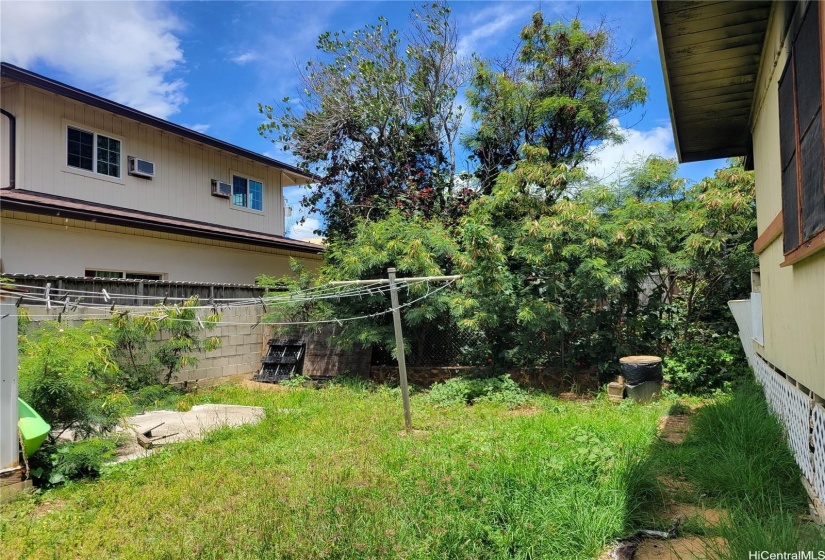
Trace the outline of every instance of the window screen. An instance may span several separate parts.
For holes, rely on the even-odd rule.
[[[819,111],[801,142],[800,148],[801,156],[801,196],[803,241],[807,241],[813,237],[825,227],[825,188],[823,184],[823,174],[825,163],[825,155],[823,151],[822,112]]]
[[[249,207],[255,210],[262,211],[263,207],[262,198],[262,183],[253,180],[249,180]]]
[[[91,171],[93,170],[93,134],[70,127],[68,127],[67,166],[69,166]]]
[[[234,205],[243,207],[247,207],[247,180],[241,177],[233,176],[232,200]]]
[[[822,103],[821,60],[819,37],[819,27],[817,19],[817,5],[810,5],[795,42],[794,50],[796,85],[799,131],[801,137],[807,131],[818,110]]]
[[[100,135],[97,136],[97,172],[106,175],[116,177],[120,177],[120,141]]]

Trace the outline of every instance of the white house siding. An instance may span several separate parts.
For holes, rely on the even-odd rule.
[[[787,267],[779,267],[783,260],[783,239],[781,235],[760,254],[760,268],[764,333],[764,346],[756,345],[757,352],[770,363],[821,397],[825,397],[825,250]],[[758,230],[761,235],[782,209],[779,131],[778,81],[788,56],[788,46],[783,39],[784,10],[791,5],[776,2],[765,44],[757,88],[752,131],[753,135]]]
[[[284,220],[281,187],[295,183],[279,170],[113,114],[27,85],[18,84],[3,90],[3,106],[15,114],[18,126],[18,188],[144,211],[268,233],[283,235]],[[91,131],[110,135],[121,140],[122,176],[120,180],[66,167],[66,125],[72,123]],[[232,172],[260,180],[264,186],[264,212],[236,209],[228,199],[211,196],[211,179],[231,182]],[[126,172],[127,155],[155,162],[156,176],[151,180],[129,176]],[[3,151],[3,167],[8,159]]]
[[[155,273],[162,273],[167,280],[251,284],[259,274],[279,276],[289,274],[289,256],[299,258],[312,270],[320,266],[320,256],[301,253],[150,231],[54,217],[4,211],[0,223],[0,255],[4,272],[49,275],[83,276],[86,269]]]

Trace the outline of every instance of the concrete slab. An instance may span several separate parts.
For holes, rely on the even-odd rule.
[[[147,412],[143,414],[127,418],[127,424],[136,432],[144,432],[152,428],[152,438],[167,436],[156,441],[156,447],[152,449],[145,449],[138,444],[135,436],[130,443],[119,448],[117,462],[148,456],[159,447],[171,443],[201,438],[204,433],[225,426],[235,427],[240,425],[257,423],[266,416],[262,407],[232,405],[206,404],[194,406],[190,411],[183,412],[162,410]]]

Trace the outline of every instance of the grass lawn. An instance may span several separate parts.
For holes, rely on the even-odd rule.
[[[174,445],[149,458],[115,466],[98,480],[80,483],[19,500],[0,509],[0,536],[3,558],[445,558],[593,558],[632,525],[634,472],[655,439],[657,421],[668,405],[618,407],[605,401],[565,402],[545,396],[534,397],[528,408],[512,411],[495,404],[442,408],[432,407],[420,394],[412,398],[415,435],[403,435],[400,397],[396,391],[350,384],[317,390],[257,391],[227,385],[199,395],[201,401],[264,406],[267,416],[259,425],[216,431],[202,441]]]

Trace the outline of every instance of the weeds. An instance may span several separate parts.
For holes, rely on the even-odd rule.
[[[632,462],[645,455],[663,407],[657,405],[621,411],[607,402],[563,403],[542,395],[532,396],[538,413],[514,416],[501,404],[483,401],[472,407],[434,407],[424,393],[412,396],[415,435],[399,435],[403,426],[400,398],[391,388],[341,383],[318,390],[255,392],[238,387],[221,387],[186,397],[194,404],[209,401],[263,406],[268,414],[261,424],[213,432],[204,441],[175,444],[144,460],[109,467],[99,479],[41,493],[36,503],[61,500],[61,511],[46,514],[26,500],[0,507],[0,527],[6,556],[24,558],[51,556],[141,558],[481,558],[590,558],[598,555],[605,543],[623,533],[628,512],[627,489]]]
[[[485,402],[505,405],[511,409],[526,404],[529,395],[522,389],[506,374],[495,378],[479,379],[471,379],[459,377],[449,379],[442,383],[434,383],[428,394],[428,400],[438,406],[448,406],[472,404]]]

